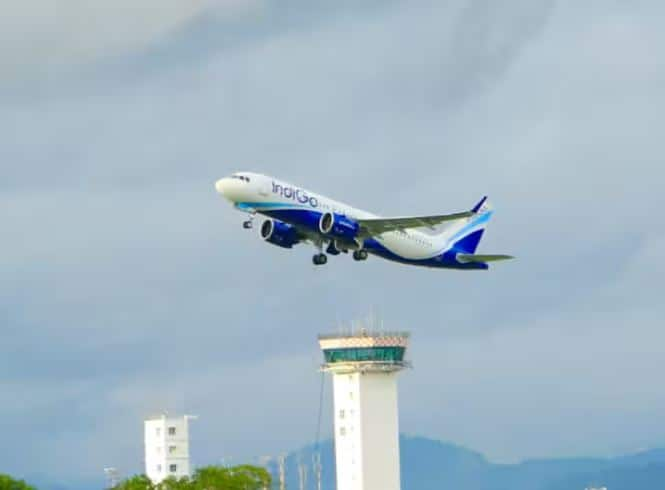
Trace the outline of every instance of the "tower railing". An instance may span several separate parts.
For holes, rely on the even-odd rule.
[[[360,337],[379,338],[393,337],[408,338],[410,337],[410,333],[405,331],[371,331],[362,329],[359,331],[352,331],[329,334],[322,334],[318,335],[318,340],[328,340],[350,338]]]

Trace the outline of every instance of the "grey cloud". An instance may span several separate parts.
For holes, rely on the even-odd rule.
[[[654,55],[663,42],[658,24],[661,3],[643,3],[636,11],[617,4],[512,3],[466,2],[372,3],[368,8],[292,1],[284,9],[265,3],[261,16],[193,21],[155,48],[91,69],[92,75],[64,77],[44,88],[31,85],[2,92],[0,215],[4,239],[0,256],[0,309],[6,333],[0,352],[1,417],[12,422],[17,440],[7,470],[22,472],[38,457],[45,472],[94,476],[107,463],[138,471],[141,416],[159,409],[200,413],[197,461],[285,450],[312,440],[318,389],[316,333],[375,309],[394,327],[413,329],[414,370],[403,378],[403,428],[465,443],[500,460],[578,451],[601,453],[662,441],[655,415],[664,402],[652,387],[654,372],[662,371],[657,325],[662,314],[658,296],[663,235],[653,220],[664,201],[658,187],[662,154],[659,131],[663,114],[662,67]],[[520,258],[483,274],[460,274],[401,267],[375,260],[362,264],[336,259],[326,268],[311,268],[306,246],[288,252],[267,245],[238,227],[242,218],[214,193],[213,180],[241,167],[270,173],[385,215],[464,209],[488,192],[498,210],[481,246],[484,251],[514,253]],[[584,417],[597,404],[602,413],[587,432]],[[58,448],[89,455],[74,466]],[[45,442],[41,430],[68,415]],[[609,432],[621,418],[625,430]]]
[[[305,29],[275,33],[261,44],[253,44],[214,56],[203,69],[190,70],[178,54],[164,55],[179,67],[165,79],[157,71],[138,84],[91,93],[84,87],[78,87],[75,96],[56,99],[29,110],[23,105],[6,115],[4,128],[15,143],[4,150],[4,159],[17,162],[12,173],[17,179],[34,178],[33,168],[39,164],[50,185],[78,185],[111,181],[132,182],[188,174],[179,170],[193,165],[200,170],[218,169],[249,158],[267,160],[276,152],[285,155],[285,161],[321,156],[317,148],[323,145],[338,159],[346,159],[366,176],[384,165],[401,165],[402,150],[383,136],[398,131],[406,138],[418,137],[412,132],[420,120],[434,116],[444,103],[448,112],[465,97],[459,80],[464,80],[464,94],[483,89],[494,72],[504,70],[526,42],[524,38],[541,27],[550,2],[535,3],[536,21],[505,15],[491,25],[497,42],[481,36],[472,41],[456,40],[473,25],[470,12],[480,11],[486,20],[494,10],[483,2],[472,4],[459,14],[459,4],[430,6],[430,15],[422,16],[423,7],[385,10],[379,23],[367,27],[359,21],[336,17],[324,26],[322,34],[315,36]],[[388,150],[361,160],[355,155],[369,146]],[[199,149],[213,145],[224,160],[221,164]],[[123,128],[128,121],[137,126],[130,145]],[[61,142],[75,138],[88,142],[75,148]],[[242,135],[252,135],[253,152],[248,152]],[[34,139],[34,124],[44,127],[40,139]],[[199,32],[187,34],[190,38],[207,40],[207,36]],[[55,156],[62,164],[54,167],[45,164]],[[193,120],[200,127],[196,134],[188,130]],[[344,120],[357,120],[353,126],[336,122]],[[46,143],[56,154],[41,151]],[[451,24],[443,31],[439,18]],[[63,114],[72,114],[67,124],[63,124]],[[163,135],[177,132],[179,140]],[[327,117],[334,106],[335,120]],[[134,162],[139,159],[144,162],[138,169]],[[105,105],[106,111],[90,110]],[[87,94],[81,103],[80,90]]]
[[[138,49],[145,49],[206,11],[220,18],[241,16],[260,7],[260,2],[252,0],[206,0],[195,2],[182,2],[169,0],[158,2],[145,0],[130,2],[121,0],[113,2],[99,1],[93,4],[84,1],[70,0],[66,2],[58,2],[51,0],[29,0],[24,2],[3,3],[0,7],[0,28],[3,33],[3,42],[0,48],[0,72],[4,73],[2,85],[20,84],[37,79],[55,79],[104,58],[126,55]]]

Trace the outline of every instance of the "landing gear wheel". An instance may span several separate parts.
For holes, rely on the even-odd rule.
[[[327,263],[327,256],[322,253],[318,253],[320,254],[315,254],[312,259],[314,265],[323,265]]]
[[[354,260],[359,261],[363,261],[367,259],[368,257],[368,252],[364,249],[360,249],[362,250],[357,250],[353,252],[353,256]]]
[[[253,222],[256,215],[256,211],[252,211],[250,214],[249,219],[243,222],[243,228],[246,229],[252,229],[253,227]]]

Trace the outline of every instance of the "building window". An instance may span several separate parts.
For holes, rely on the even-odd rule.
[[[177,465],[175,464],[171,464],[169,467],[170,474],[171,473],[176,473],[177,471]]]
[[[168,430],[168,435],[172,436],[176,435],[176,427],[169,427]]]
[[[340,410],[339,413],[339,417],[340,419],[344,419],[345,417],[345,412],[344,410]]]
[[[344,348],[330,349],[324,350],[324,358],[327,363],[346,362],[372,361],[393,362],[402,362],[405,354],[405,347],[399,346],[394,346],[390,347]],[[353,379],[350,374],[349,380]]]
[[[156,469],[157,473],[161,473],[162,471],[162,465],[160,464],[159,463],[156,467]]]
[[[161,446],[157,446],[156,448],[156,452],[157,454],[161,454],[162,450],[162,447]]]
[[[172,445],[168,447],[168,450],[169,454],[172,454],[176,452],[176,446],[174,445]]]
[[[340,430],[340,435],[342,436],[346,435],[346,429],[345,427],[341,427]]]
[[[160,428],[156,428],[156,435],[158,438],[161,434],[161,430]]]

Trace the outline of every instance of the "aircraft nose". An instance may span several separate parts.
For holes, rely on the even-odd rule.
[[[229,183],[230,179],[228,178],[224,178],[217,180],[215,183],[215,187],[218,193],[223,194],[221,195],[226,195],[229,189]]]
[[[244,182],[234,178],[229,177],[225,177],[215,182],[215,187],[218,193],[228,200],[233,203],[247,199],[247,189]]]

